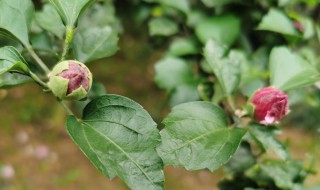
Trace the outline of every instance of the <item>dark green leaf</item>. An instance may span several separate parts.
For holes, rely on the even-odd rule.
[[[160,0],[160,2],[168,6],[170,6],[179,10],[185,13],[188,13],[190,10],[190,5],[188,0],[180,0],[176,1],[168,0]]]
[[[251,124],[253,125],[250,125],[249,131],[252,136],[262,147],[265,151],[269,150],[273,151],[282,159],[286,160],[290,158],[290,157],[285,146],[275,138],[274,130],[276,130],[272,127],[268,127],[255,124]]]
[[[29,83],[33,81],[30,77],[16,73],[11,73],[7,72],[0,76],[0,89],[3,89],[10,88],[24,84]]]
[[[156,35],[169,36],[174,34],[178,32],[178,25],[174,22],[171,20],[167,18],[161,17],[157,18],[151,18],[153,19],[149,21],[149,32],[151,36]]]
[[[78,120],[73,116],[69,116],[67,123],[67,130],[74,141],[83,152],[100,171],[111,179],[118,175],[131,189],[139,190],[144,189],[155,189],[160,190],[164,188],[163,183],[164,179],[162,170],[163,166],[162,162],[155,150],[160,141],[160,137],[155,123],[147,112],[137,103],[127,98],[115,95],[106,95],[98,98],[89,103],[84,110],[82,120]]]
[[[232,15],[225,15],[221,16],[217,16],[210,18],[202,20],[196,25],[195,31],[197,36],[203,44],[206,44],[209,39],[213,39],[221,44],[226,46],[229,47],[233,44],[238,37],[240,32],[240,20],[239,18]]]
[[[84,29],[80,29],[76,34],[72,43],[72,47],[74,55],[77,59],[82,62],[87,63],[94,60],[110,56],[114,54],[118,49],[117,43],[118,39],[117,33],[109,26],[106,26],[102,28],[92,27]]]
[[[228,56],[229,57],[224,57],[226,50],[224,47],[217,42],[213,40],[209,40],[206,45],[204,51],[204,55],[206,60],[210,66],[214,73],[218,79],[226,95],[229,95],[236,90],[240,83],[241,69],[242,54],[239,52],[235,51],[231,51]]]
[[[34,8],[31,0],[1,0],[0,3],[0,34],[1,34],[7,37],[15,39],[19,41],[25,46],[29,46],[28,29],[29,29],[31,25],[31,21],[33,16]]]
[[[227,128],[226,116],[221,108],[209,102],[191,102],[177,105],[164,121],[165,127],[161,132],[162,144],[156,149],[166,165],[180,166],[184,167],[188,170],[195,170],[208,168],[212,172],[228,161],[237,149],[245,132],[243,129],[233,128]]]
[[[298,33],[294,27],[294,26],[291,20],[281,11],[277,9],[270,9],[267,15],[264,16],[257,29],[262,30],[266,30],[275,32],[287,35],[298,36]]]
[[[9,71],[14,71],[18,72],[27,73],[29,70],[27,62],[24,59],[18,51],[13,47],[9,46],[5,46],[5,47],[0,48],[0,75],[1,75]]]
[[[58,13],[54,7],[50,4],[46,4],[43,6],[43,10],[41,11],[36,12],[35,16],[35,20],[39,26],[48,31],[52,33],[61,39],[63,38],[63,33],[64,35],[65,28],[62,22]]]
[[[61,18],[64,24],[70,26],[76,25],[78,18],[83,11],[92,3],[95,1],[93,0],[49,0],[54,7],[55,7]]]
[[[319,80],[319,73],[314,66],[310,64],[305,60],[298,55],[293,53],[286,47],[276,47],[272,49],[270,56],[270,61],[269,65],[270,69],[270,81],[272,85],[279,89],[286,90],[306,86],[314,83]]]

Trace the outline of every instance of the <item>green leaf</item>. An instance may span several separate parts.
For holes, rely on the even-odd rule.
[[[207,7],[211,8],[214,7],[218,7],[228,4],[236,2],[242,2],[239,0],[201,0],[203,4]]]
[[[180,0],[176,1],[168,0],[160,0],[160,2],[168,6],[170,6],[179,10],[187,14],[190,10],[190,5],[188,0]]]
[[[263,182],[266,183],[266,182],[271,183],[270,180],[272,180],[278,188],[285,189],[294,189],[295,186],[303,181],[307,172],[303,167],[303,163],[300,161],[296,161],[294,160],[290,161],[268,160],[260,164],[255,166],[246,172],[246,175],[249,176],[257,181],[259,183],[263,178]]]
[[[291,20],[281,11],[273,8],[269,10],[269,11],[262,19],[262,20],[258,26],[257,30],[264,30],[271,31],[287,35],[297,36],[299,35],[294,26]]]
[[[227,123],[226,116],[222,109],[215,105],[209,102],[189,102],[174,107],[171,113],[164,119],[165,128],[160,132],[162,140],[161,144],[157,149],[158,153],[166,165],[181,166],[189,170],[195,170],[208,168],[210,171],[214,171],[227,162],[236,151],[245,132],[245,130],[237,128],[227,128]]]
[[[43,6],[43,10],[41,11],[36,12],[35,16],[35,20],[39,26],[48,31],[52,33],[59,38],[62,39],[64,34],[65,28],[62,22],[58,13],[54,7],[50,4],[46,4]]]
[[[30,77],[16,73],[12,73],[8,72],[3,74],[0,76],[0,89],[5,89],[10,88],[21,85],[28,83],[33,82],[33,78],[32,80]]]
[[[290,159],[290,157],[285,146],[275,138],[275,136],[274,132],[276,129],[272,127],[268,127],[255,124],[251,124],[249,128],[249,131],[252,137],[261,145],[264,150],[264,151],[269,150],[273,151],[282,159],[286,160]]]
[[[168,54],[174,56],[181,56],[198,54],[199,52],[199,50],[195,41],[196,40],[194,40],[190,38],[176,38],[171,44],[169,48],[169,50]]]
[[[87,63],[100,58],[108,57],[114,54],[118,49],[117,43],[119,38],[116,32],[109,26],[106,26],[102,28],[92,27],[84,29],[81,29],[76,33],[72,42],[72,48],[74,56],[80,61],[84,63]]]
[[[5,46],[5,47],[0,48],[0,75],[1,75],[9,71],[12,71],[26,73],[29,71],[28,65],[27,63],[18,51],[13,47],[9,46]]]
[[[233,44],[238,37],[240,32],[240,20],[238,17],[231,15],[225,15],[221,16],[217,16],[210,18],[202,20],[196,25],[195,30],[196,35],[204,45],[209,39],[213,39],[221,44],[226,46],[229,47]]]
[[[54,7],[55,7],[61,18],[63,22],[66,26],[72,26],[77,25],[77,22],[78,18],[83,11],[92,3],[95,1],[93,0],[49,0]]]
[[[241,72],[241,68],[242,54],[239,52],[235,51],[231,51],[228,55],[228,57],[223,57],[226,52],[226,48],[225,48],[217,42],[213,40],[209,40],[206,44],[204,51],[204,55],[206,60],[214,72],[227,96],[231,94],[236,90],[240,83]]]
[[[169,36],[174,34],[178,32],[178,27],[177,23],[176,23],[169,19],[164,17],[159,17],[155,18],[152,18],[149,22],[149,32],[151,36],[156,35]]]
[[[156,73],[154,79],[157,84],[160,88],[166,89],[169,92],[173,90],[178,86],[182,84],[191,83],[195,82],[195,78],[190,65],[187,63],[182,59],[170,57],[168,57],[162,60],[161,60],[155,64],[155,69]]]
[[[0,3],[0,34],[1,34],[7,37],[20,41],[24,46],[28,47],[29,45],[28,31],[31,25],[31,23],[34,11],[34,7],[31,0],[1,0]]]
[[[172,107],[182,103],[199,100],[200,98],[197,90],[198,82],[199,81],[194,81],[193,83],[181,84],[175,87],[171,94],[169,102],[169,106]]]
[[[73,140],[83,152],[100,171],[111,179],[118,175],[131,189],[141,190],[140,189],[160,190],[164,189],[163,184],[164,178],[162,169],[163,164],[160,158],[157,154],[155,150],[160,141],[160,137],[155,123],[147,112],[137,103],[127,98],[116,95],[104,95],[90,102],[83,111],[83,120],[77,120],[74,116],[70,116],[67,120],[67,129]]]
[[[314,83],[320,79],[319,74],[315,67],[310,64],[305,60],[298,55],[293,53],[286,47],[274,47],[271,52],[269,61],[270,77],[270,81],[272,85],[279,89],[286,90],[306,86]]]

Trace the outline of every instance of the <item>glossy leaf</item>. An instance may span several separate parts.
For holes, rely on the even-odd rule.
[[[70,26],[76,25],[77,23],[78,18],[83,11],[92,3],[95,1],[93,0],[49,0],[54,7],[55,7],[61,18],[64,24]]]
[[[223,57],[226,52],[226,48],[225,48],[217,42],[213,40],[209,40],[206,45],[204,51],[204,55],[206,60],[211,68],[214,72],[215,75],[218,79],[226,95],[228,95],[232,94],[240,84],[241,69],[241,64],[242,56],[240,52],[235,51],[231,51],[228,55],[228,57]]]
[[[319,74],[315,67],[302,58],[298,55],[291,52],[288,48],[284,47],[274,47],[271,52],[269,61],[270,77],[270,81],[272,85],[279,89],[285,90],[302,87],[308,85],[312,84],[319,80]]]
[[[5,47],[0,48],[0,75],[1,75],[9,71],[14,71],[18,72],[27,73],[29,69],[27,63],[18,51],[13,47],[9,46],[5,46]]]
[[[258,26],[257,30],[266,30],[275,32],[287,35],[298,36],[298,33],[294,27],[293,23],[284,13],[277,9],[270,9],[268,13],[262,19],[262,20]]]
[[[78,120],[73,116],[69,116],[67,123],[67,130],[74,141],[83,152],[100,171],[111,179],[118,175],[131,189],[141,190],[140,189],[160,190],[163,189],[163,184],[164,178],[162,169],[163,165],[161,160],[154,149],[160,143],[160,137],[155,123],[150,116],[140,105],[129,99],[118,95],[106,95],[95,99],[87,105],[83,112],[83,120]]]
[[[56,9],[50,4],[46,4],[43,6],[43,10],[36,12],[35,16],[35,20],[39,26],[48,31],[52,33],[56,36],[62,39],[64,34],[65,28]]]
[[[221,44],[226,46],[229,47],[233,44],[238,37],[240,32],[240,19],[235,16],[231,15],[225,15],[221,16],[217,16],[210,18],[202,20],[196,25],[195,32],[197,36],[204,45],[209,39],[213,39]]]
[[[227,123],[226,116],[222,109],[215,105],[209,102],[189,102],[174,107],[170,114],[163,121],[165,128],[160,132],[162,140],[161,145],[156,149],[166,165],[181,166],[189,170],[195,170],[208,168],[210,171],[214,171],[227,162],[235,152],[237,149],[245,132],[243,129],[233,128],[227,128]]]
[[[276,129],[269,127],[259,125],[255,124],[257,125],[250,125],[249,131],[251,135],[262,147],[265,151],[269,150],[273,151],[282,159],[286,160],[290,158],[290,157],[285,146],[275,138],[274,130]]]
[[[153,18],[153,19],[149,21],[149,32],[151,36],[156,35],[169,36],[174,34],[178,32],[178,27],[177,23],[176,23],[171,20],[167,18],[161,17],[157,18]]]
[[[108,57],[114,54],[118,49],[117,43],[119,39],[117,33],[109,26],[102,27],[104,28],[93,27],[79,30],[74,37],[72,44],[73,53],[76,59],[84,63],[87,63],[100,58]]]
[[[10,88],[22,85],[28,83],[33,82],[33,79],[25,75],[23,75],[16,73],[12,73],[8,72],[3,74],[0,76],[0,89],[3,89]]]
[[[25,47],[29,46],[29,44],[28,31],[31,25],[31,23],[34,11],[34,7],[31,0],[1,0],[0,3],[0,34],[4,35],[4,36],[20,41]]]

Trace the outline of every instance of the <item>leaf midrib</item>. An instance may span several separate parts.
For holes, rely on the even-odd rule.
[[[119,150],[133,163],[134,163],[143,174],[151,183],[154,188],[157,189],[156,187],[157,187],[152,180],[139,165],[133,158],[131,158],[129,154],[127,154],[125,150],[124,150],[116,143],[107,136],[100,132],[90,125],[84,122],[81,122],[85,125],[96,132],[97,133],[108,141],[110,142]],[[89,140],[88,142],[87,140],[88,144],[90,144]]]

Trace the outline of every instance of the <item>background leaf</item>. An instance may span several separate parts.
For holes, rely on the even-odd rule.
[[[238,37],[240,32],[240,19],[235,16],[231,15],[225,15],[221,16],[216,16],[214,17],[201,20],[196,26],[195,31],[196,35],[203,44],[206,44],[209,39],[213,39],[221,44],[226,46],[229,47],[233,44]]]
[[[116,32],[109,26],[106,26],[102,28],[92,27],[84,29],[81,29],[76,33],[72,42],[72,47],[73,53],[77,60],[82,61],[80,62],[86,63],[90,62],[94,60],[110,56],[114,54],[118,49],[117,43],[119,39]]]
[[[67,130],[74,141],[83,152],[100,171],[111,179],[117,175],[132,189],[163,189],[163,184],[164,178],[162,169],[163,165],[160,158],[155,151],[155,147],[159,144],[160,140],[159,133],[156,127],[156,123],[152,119],[148,113],[138,104],[127,98],[115,95],[106,95],[98,98],[89,103],[84,110],[83,115],[83,120],[78,120],[73,116],[69,116],[67,123]]]
[[[215,75],[218,79],[226,95],[230,95],[238,87],[240,83],[241,69],[241,64],[242,56],[239,52],[235,51],[231,51],[228,55],[228,57],[224,57],[225,52],[226,54],[226,49],[221,45],[217,42],[213,40],[209,40],[206,45],[204,49],[204,56],[207,62],[211,68],[214,72]]]
[[[163,122],[166,127],[160,132],[163,143],[156,149],[166,165],[180,166],[184,167],[188,170],[195,170],[208,168],[212,172],[219,168],[223,164],[227,162],[236,151],[245,132],[243,129],[233,128],[227,128],[226,116],[221,108],[209,102],[189,102],[174,107],[171,113],[167,116]]]
[[[16,73],[12,73],[8,72],[0,76],[0,89],[3,89],[10,88],[18,86],[31,82],[33,82],[33,79],[27,76]]]
[[[217,7],[227,4],[237,2],[242,2],[239,0],[201,0],[205,6],[210,7],[210,8],[213,7]]]
[[[176,23],[169,19],[164,17],[159,17],[155,18],[152,18],[149,22],[149,32],[151,36],[157,35],[168,36],[172,35],[178,32],[178,27],[177,23]]]
[[[271,52],[269,61],[270,77],[270,83],[279,89],[285,90],[302,87],[308,85],[312,84],[319,80],[319,74],[315,67],[310,64],[302,58],[297,54],[293,54],[288,48],[284,47],[274,47]]]
[[[70,26],[76,25],[78,18],[84,9],[94,2],[94,0],[50,0],[50,1],[54,7],[55,7],[61,18],[64,24]]]
[[[21,42],[26,47],[30,46],[29,44],[28,31],[31,25],[31,23],[34,11],[34,7],[31,1],[32,0],[1,0],[0,3],[0,34],[10,38],[15,39]]]
[[[62,22],[58,13],[54,7],[50,4],[46,4],[42,7],[44,8],[40,11],[36,12],[35,16],[35,20],[38,24],[39,26],[48,31],[52,33],[58,37],[58,38],[62,39],[64,34],[65,28]]]
[[[275,138],[275,136],[274,132],[276,129],[272,127],[261,126],[256,124],[252,125],[250,125],[249,130],[250,133],[253,137],[262,147],[265,151],[267,150],[271,150],[275,152],[281,159],[288,160],[290,157],[285,146]]]
[[[11,71],[13,71],[27,73],[29,69],[28,66],[28,64],[17,50],[13,47],[9,46],[5,46],[5,47],[0,48],[0,75],[1,75],[6,72]]]
[[[287,35],[298,36],[298,33],[294,27],[293,23],[284,13],[277,9],[270,9],[268,13],[262,19],[262,20],[256,29],[263,30],[271,31]]]
[[[194,39],[188,38],[177,38],[171,43],[168,52],[168,54],[174,56],[181,56],[198,54],[199,52],[199,50],[197,44]]]

